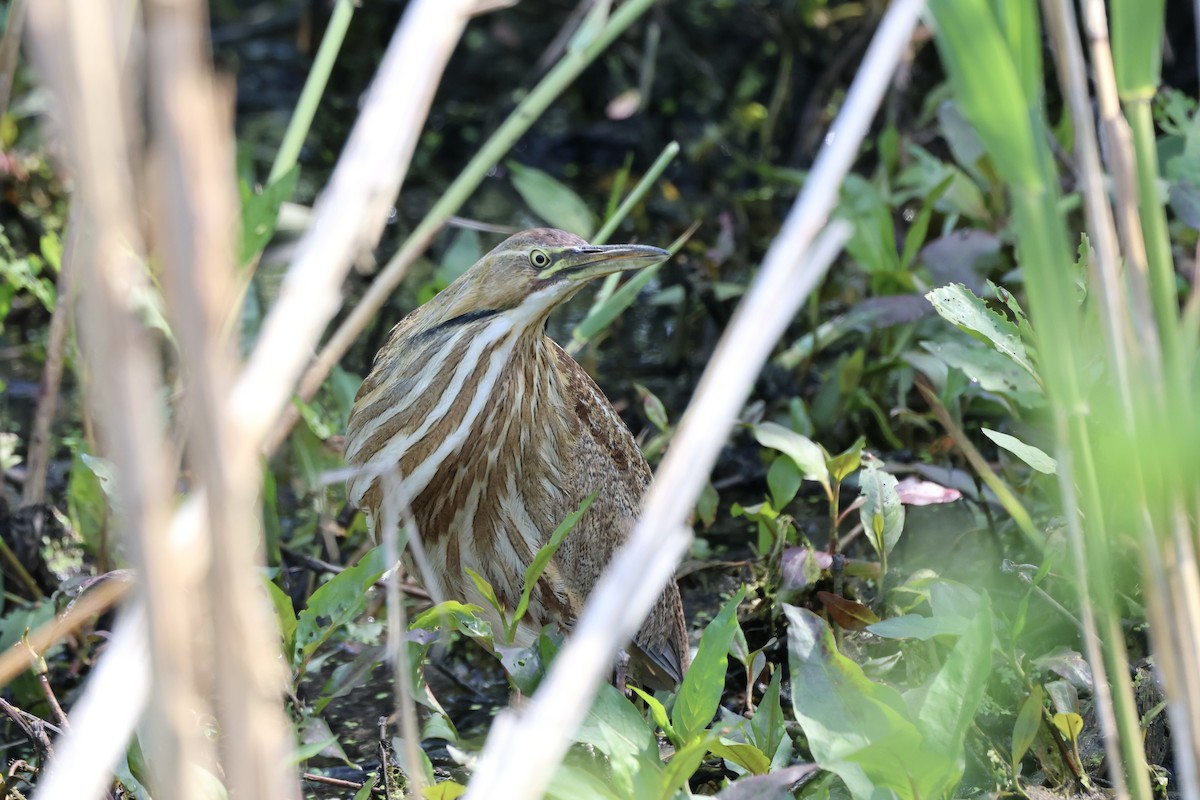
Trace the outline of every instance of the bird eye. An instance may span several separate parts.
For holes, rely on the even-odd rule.
[[[547,253],[539,249],[533,249],[530,254],[530,262],[535,268],[542,269],[549,266],[551,260]]]

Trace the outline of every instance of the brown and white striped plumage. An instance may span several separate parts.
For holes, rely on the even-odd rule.
[[[556,527],[593,491],[599,495],[557,551],[533,594],[522,640],[527,643],[543,623],[570,629],[595,581],[633,525],[651,472],[627,427],[586,372],[543,332],[548,315],[594,276],[662,261],[667,252],[638,246],[592,247],[575,235],[553,229],[534,229],[511,236],[446,289],[396,325],[357,396],[346,434],[346,462],[359,470],[348,484],[349,499],[365,511],[373,528],[390,508],[383,493],[393,484],[380,477],[397,467],[408,499],[434,573],[433,596],[462,599],[489,609],[465,571],[468,567],[486,578],[507,608],[514,608],[522,590],[525,568]],[[651,685],[677,684],[688,665],[687,634],[677,587],[669,586],[635,638],[635,665]]]

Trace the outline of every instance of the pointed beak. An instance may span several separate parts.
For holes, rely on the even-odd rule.
[[[537,275],[541,280],[557,276],[565,280],[580,282],[622,271],[635,270],[663,262],[670,258],[668,250],[646,245],[621,244],[617,245],[596,246],[588,245],[564,248],[551,253],[552,264]]]

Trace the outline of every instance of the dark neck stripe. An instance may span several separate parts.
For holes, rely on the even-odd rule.
[[[501,309],[482,309],[466,313],[445,321],[426,331],[422,336],[430,336],[447,329],[495,316],[501,313]]]

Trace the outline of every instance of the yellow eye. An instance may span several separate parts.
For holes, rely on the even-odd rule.
[[[530,263],[536,268],[543,269],[549,266],[551,260],[547,253],[539,249],[533,249],[530,254]]]

